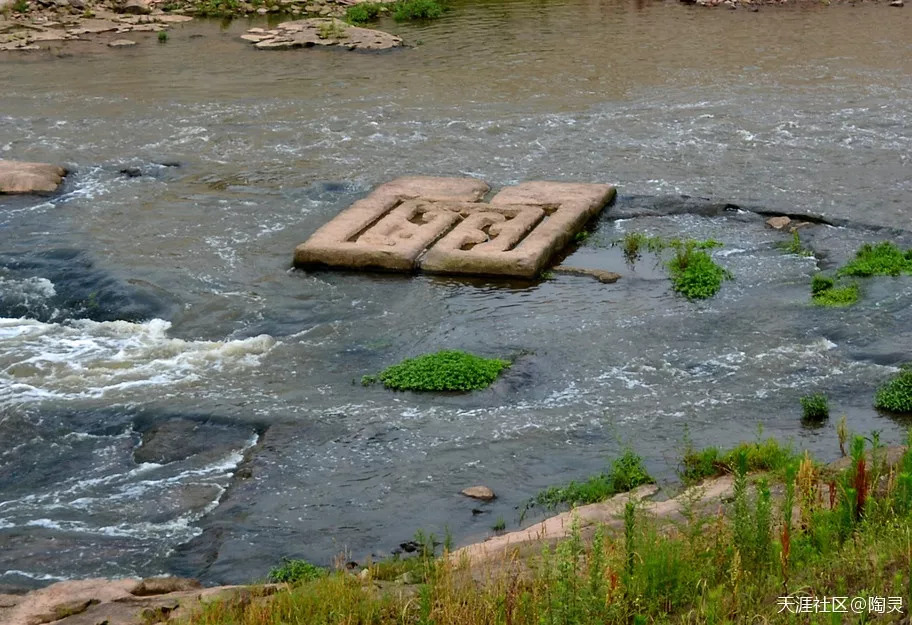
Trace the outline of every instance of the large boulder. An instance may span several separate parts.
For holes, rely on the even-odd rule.
[[[57,190],[67,172],[64,168],[50,164],[4,160],[0,160],[0,194],[45,193],[50,193]]]

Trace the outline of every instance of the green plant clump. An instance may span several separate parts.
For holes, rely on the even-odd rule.
[[[659,256],[667,249],[673,250],[674,255],[666,264],[672,283],[673,289],[691,300],[713,297],[720,289],[724,281],[732,278],[731,273],[714,262],[706,250],[722,247],[722,243],[713,239],[701,240],[676,238],[667,239],[657,236],[650,236],[636,232],[630,232],[614,244],[622,246],[625,259],[628,264],[633,265],[640,257],[642,248]]]
[[[443,14],[445,10],[443,5],[435,0],[400,0],[393,5],[392,14],[395,21],[428,20],[440,18]]]
[[[12,9],[17,12],[22,13],[27,13],[29,10],[29,5],[27,0],[16,0],[12,5]]]
[[[653,483],[654,480],[643,464],[642,458],[630,449],[626,449],[622,455],[614,460],[608,472],[595,475],[582,482],[571,481],[564,486],[555,486],[542,491],[526,504],[526,509],[536,504],[549,509],[554,509],[562,505],[575,506],[602,501],[616,494],[629,491],[643,484]]]
[[[884,242],[874,245],[868,243],[864,244],[856,253],[856,257],[837,271],[837,276],[847,276],[866,277],[882,275],[889,276],[897,276],[903,273],[912,273],[912,250],[903,253],[896,245],[890,242]]]
[[[728,271],[714,262],[707,252],[699,249],[689,241],[682,246],[677,248],[674,257],[669,261],[668,266],[674,290],[680,293],[690,300],[697,299],[704,299],[714,296],[721,288],[723,281],[732,277]]]
[[[273,568],[269,573],[269,580],[274,583],[285,583],[306,582],[315,580],[327,575],[327,570],[304,560],[284,558],[281,564]]]
[[[362,24],[370,22],[377,19],[383,7],[380,3],[367,2],[364,2],[351,6],[346,10],[345,19],[348,22],[354,24]]]
[[[679,475],[685,484],[692,484],[707,478],[733,473],[740,455],[745,458],[747,472],[761,471],[782,472],[787,466],[796,461],[797,457],[790,445],[784,445],[772,438],[761,441],[751,442],[742,442],[727,452],[713,446],[697,450],[688,443],[683,455]]]
[[[839,287],[833,286],[826,287],[822,280],[818,280],[816,286],[812,280],[812,300],[815,305],[826,307],[846,307],[855,304],[859,298],[859,289],[858,284],[854,283]],[[815,288],[821,289],[815,292]],[[813,280],[817,280],[817,275]],[[823,280],[830,280],[825,278]]]
[[[395,390],[430,391],[468,391],[484,389],[489,386],[510,363],[506,360],[485,358],[457,350],[444,350],[439,352],[405,360],[397,365],[390,366],[379,374],[379,379],[387,388]]]
[[[783,249],[788,253],[806,257],[814,256],[813,251],[812,251],[804,247],[797,230],[793,232],[792,239],[788,242],[782,244]]]
[[[168,36],[167,32],[164,31],[160,31],[157,36],[158,40],[160,43],[164,43],[168,41]]]
[[[835,281],[833,278],[825,276],[821,274],[817,274],[812,277],[811,289],[813,298],[827,291],[835,287]]]
[[[829,414],[829,409],[828,400],[825,394],[821,393],[811,394],[800,398],[804,418],[808,420],[820,420],[828,418]]]
[[[883,385],[876,391],[874,404],[876,408],[892,412],[903,413],[912,413],[912,368],[906,368],[889,381]]]

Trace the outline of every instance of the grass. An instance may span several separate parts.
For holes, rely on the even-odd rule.
[[[345,19],[348,22],[355,25],[368,23],[377,19],[381,12],[386,9],[381,3],[363,2],[358,4],[351,6],[346,10]]]
[[[782,248],[788,253],[806,257],[814,256],[814,252],[803,246],[799,233],[796,229],[794,232],[791,240],[782,244]]]
[[[912,250],[903,252],[894,244],[890,242],[883,242],[876,244],[867,243],[862,245],[852,260],[837,271],[837,276],[869,277],[874,276],[897,276],[904,273],[908,274],[912,273]]]
[[[167,32],[161,30],[158,34],[157,38],[159,43],[166,43],[168,40],[168,36]]]
[[[29,5],[27,0],[16,0],[12,5],[12,10],[19,13],[27,13],[29,10]]]
[[[495,532],[503,532],[506,528],[506,522],[501,516],[490,528]]]
[[[395,21],[431,20],[441,18],[445,11],[445,6],[436,0],[400,0],[392,6],[392,15]]]
[[[267,596],[208,602],[189,618],[188,625],[275,625],[279,624],[352,625],[514,625],[747,624],[904,622],[912,583],[912,455],[907,451],[889,478],[875,487],[873,468],[866,461],[865,440],[856,436],[851,443],[851,464],[827,482],[807,481],[793,463],[782,477],[770,475],[752,480],[746,471],[750,461],[746,454],[737,456],[733,497],[674,524],[651,518],[632,503],[624,509],[622,528],[616,531],[604,526],[591,527],[592,540],[585,540],[579,520],[572,522],[569,536],[519,562],[507,558],[482,571],[470,571],[465,564],[449,559],[426,559],[416,585],[378,588],[373,583],[341,571],[294,585]],[[882,613],[796,615],[800,597],[897,597],[887,602]]]
[[[327,574],[327,570],[300,559],[283,559],[282,563],[270,570],[268,578],[271,582],[278,583],[292,583],[304,581],[310,581],[321,578]]]
[[[369,384],[375,381],[381,381],[386,388],[395,390],[430,391],[470,391],[485,389],[510,365],[510,361],[493,358],[485,358],[457,350],[446,350],[405,360],[398,364],[389,367],[376,376],[364,376],[361,384]]]
[[[878,389],[875,394],[874,406],[879,409],[897,413],[912,413],[912,368],[906,367]]]
[[[758,471],[779,473],[798,459],[791,445],[784,445],[772,438],[752,442],[742,442],[732,449],[725,451],[715,446],[697,449],[688,441],[685,447],[678,473],[684,484],[693,484],[708,478],[734,473],[737,461],[743,456],[748,473]]]
[[[238,13],[240,8],[240,4],[238,0],[200,0],[194,4],[194,11],[197,16],[206,17],[229,17]]]
[[[815,393],[817,394],[807,395],[800,398],[800,403],[802,407],[803,418],[807,420],[823,420],[829,418],[829,409],[828,400],[825,394],[821,393]]]
[[[714,262],[707,250],[722,247],[722,243],[713,239],[702,240],[673,238],[666,239],[637,232],[631,232],[615,243],[621,245],[627,263],[633,265],[641,256],[643,249],[660,257],[670,249],[673,256],[665,262],[674,290],[690,300],[705,299],[714,296],[721,288],[724,281],[734,278],[730,272]]]
[[[646,469],[640,456],[628,448],[624,453],[613,461],[608,471],[592,476],[581,482],[572,481],[563,486],[556,486],[543,490],[525,504],[525,511],[536,505],[552,510],[562,506],[575,506],[603,501],[616,494],[629,491],[643,484],[651,483],[655,481]]]
[[[317,34],[320,39],[341,39],[347,37],[346,31],[347,27],[344,23],[332,18],[319,25]]]

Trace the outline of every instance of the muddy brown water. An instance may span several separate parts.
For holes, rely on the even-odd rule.
[[[328,564],[337,553],[385,555],[420,528],[462,543],[485,537],[499,517],[515,528],[520,503],[545,486],[594,473],[627,443],[641,453],[656,476],[671,481],[685,432],[700,446],[775,434],[830,459],[838,453],[832,421],[846,413],[852,428],[898,442],[908,422],[871,409],[872,390],[912,354],[912,278],[867,280],[862,303],[845,311],[808,307],[809,276],[846,259],[862,241],[890,238],[911,246],[912,12],[871,5],[763,8],[760,12],[708,10],[666,2],[568,1],[455,3],[447,18],[430,24],[381,23],[417,47],[380,55],[317,50],[260,53],[237,38],[252,22],[200,22],[176,28],[164,46],[148,36],[133,49],[66,48],[50,53],[0,57],[0,157],[65,163],[76,171],[59,197],[0,199],[0,585],[22,587],[70,577],[174,572],[223,583],[255,579],[286,554]],[[496,187],[538,178],[617,183],[621,195],[567,263],[616,270],[625,275],[615,286],[568,275],[537,283],[291,271],[292,247],[376,184],[406,173],[479,176]],[[400,359],[444,347],[520,359],[493,389],[470,395],[422,396],[360,386],[358,379]],[[648,259],[627,268],[612,241],[632,230],[720,239],[726,245],[714,255],[736,276],[713,301],[691,304],[670,293],[663,271]],[[756,211],[820,214],[851,227],[816,226],[803,235],[818,259],[784,254]],[[834,417],[821,429],[802,425],[798,398],[817,389],[830,394]],[[480,482],[501,495],[481,506],[455,493]]]

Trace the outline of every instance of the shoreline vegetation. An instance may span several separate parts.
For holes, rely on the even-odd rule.
[[[640,623],[794,623],[801,597],[893,597],[892,615],[873,603],[850,617],[862,623],[877,615],[879,622],[896,622],[907,614],[912,586],[912,456],[909,446],[885,447],[876,431],[867,436],[850,435],[842,422],[837,429],[845,457],[828,465],[771,438],[742,443],[730,449],[686,447],[680,464],[681,492],[668,501],[650,502],[644,497],[656,491],[639,478],[627,483],[632,492],[608,496],[606,501],[563,512],[563,531],[523,543],[522,531],[504,535],[502,526],[489,542],[452,551],[447,538],[441,552],[434,536],[422,533],[415,539],[415,555],[331,571],[293,560],[273,570],[273,580],[286,583],[270,595],[212,601],[181,621],[185,625],[260,625],[286,623],[331,624],[498,625]],[[640,467],[637,455],[629,448],[611,471],[624,474],[617,466]],[[602,522],[593,521],[596,506],[603,510]],[[487,547],[501,542],[506,548]]]

